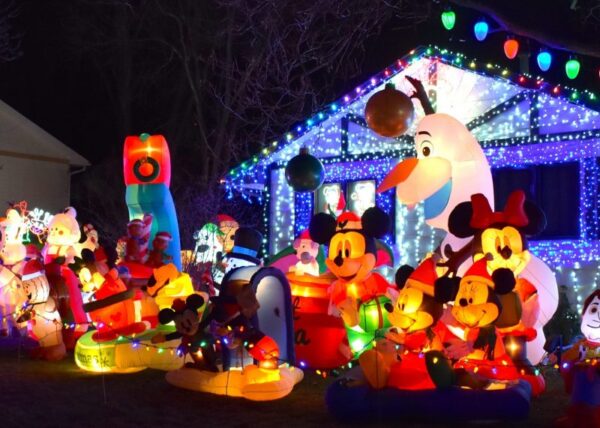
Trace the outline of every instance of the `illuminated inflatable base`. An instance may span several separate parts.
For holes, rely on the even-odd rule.
[[[180,344],[179,340],[164,342],[159,345],[151,344],[151,338],[156,334],[156,330],[149,330],[135,337],[135,343],[127,337],[100,343],[96,342],[91,338],[95,331],[90,331],[84,334],[77,342],[75,349],[75,362],[81,370],[92,372],[133,373],[149,368],[168,371],[180,368],[183,364],[183,358],[178,356],[174,349]]]
[[[529,414],[531,393],[531,387],[527,382],[521,381],[504,389],[490,390],[476,390],[453,387],[446,389],[412,390],[402,390],[391,388],[376,390],[366,385],[356,386],[348,386],[345,378],[331,384],[326,393],[326,404],[330,413],[338,420],[346,422],[366,421],[371,422],[392,422],[416,420],[423,422],[447,422],[477,420],[517,420],[526,418]]]
[[[191,368],[183,368],[168,372],[166,376],[166,381],[175,386],[185,389],[233,397],[241,397],[255,401],[268,401],[282,398],[286,396],[293,390],[294,386],[303,379],[303,371],[295,367],[280,366],[279,369],[266,369],[260,368],[255,365],[249,365],[241,369],[233,368],[228,371],[215,373]]]

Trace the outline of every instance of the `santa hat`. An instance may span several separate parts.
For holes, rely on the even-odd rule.
[[[37,260],[32,260],[27,262],[24,267],[22,273],[22,280],[28,280],[40,276],[44,273],[44,266]]]
[[[238,222],[232,217],[228,215],[224,214],[218,214],[216,218],[217,220],[217,224],[218,222],[220,226],[223,222],[224,225],[231,226],[238,225]]]
[[[341,230],[358,230],[362,229],[361,218],[356,214],[352,212],[345,212],[337,217],[337,226],[336,230],[340,231]]]
[[[128,222],[127,227],[135,226],[144,227],[144,222],[140,219],[132,219],[132,220]]]
[[[168,241],[172,241],[172,237],[170,233],[165,231],[161,231],[161,232],[156,233],[155,238],[156,239]]]
[[[187,306],[185,301],[179,298],[178,298],[174,300],[171,307],[174,311],[179,313],[184,311],[185,310]]]
[[[474,263],[467,271],[462,279],[467,281],[472,280],[482,282],[490,287],[494,288],[494,283],[492,280],[491,276],[488,272],[487,267],[487,258],[482,258]]]
[[[420,264],[417,267],[410,275],[406,283],[405,287],[417,288],[429,296],[434,296],[434,284],[438,276],[436,270],[436,264],[433,257],[429,257]]]
[[[306,229],[299,235],[298,239],[303,240],[312,240],[310,236],[309,230],[307,229]]]

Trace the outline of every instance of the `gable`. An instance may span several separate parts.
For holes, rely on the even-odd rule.
[[[73,166],[88,166],[89,162],[84,158],[15,110],[7,104],[0,100],[0,153],[6,156],[35,159],[61,163],[66,163]]]

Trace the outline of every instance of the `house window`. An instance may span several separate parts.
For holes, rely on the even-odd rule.
[[[342,183],[327,183],[323,184],[316,193],[315,213],[323,212],[338,215],[343,211],[343,203],[339,204],[342,197],[346,205],[345,209],[352,212],[360,216],[369,208],[375,206],[376,196],[376,184],[375,180],[362,180]]]
[[[514,190],[521,189],[526,193],[528,199],[532,200],[545,212],[547,220],[547,227],[542,233],[532,239],[542,240],[579,238],[580,197],[579,162],[568,162],[552,165],[533,165],[520,168],[503,168],[493,170],[493,175],[496,205],[496,209],[503,209],[509,194]]]

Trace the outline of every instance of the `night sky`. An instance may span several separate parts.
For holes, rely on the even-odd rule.
[[[38,0],[20,2],[21,12],[14,24],[17,31],[23,34],[22,46],[23,56],[12,62],[0,64],[0,98],[94,163],[117,154],[121,149],[123,137],[112,124],[115,120],[115,115],[105,91],[97,68],[74,48],[69,31],[68,1],[52,1]],[[507,34],[503,32],[493,33],[481,44],[472,36],[472,25],[482,13],[456,7],[457,21],[455,31],[444,31],[439,19],[440,5],[436,5],[429,21],[411,28],[400,29],[394,19],[378,34],[367,41],[365,60],[361,73],[352,79],[337,82],[335,92],[340,95],[385,67],[417,45],[431,43],[440,44],[478,58],[503,64],[518,72],[517,59],[511,62],[504,57],[502,46]],[[552,72],[544,74],[547,80],[595,90],[600,89],[600,60],[579,55],[582,66],[581,75],[573,82],[566,82],[563,65],[570,54],[553,50],[555,63]],[[548,2],[521,2],[521,8],[528,4],[528,10],[516,9],[512,12],[530,20],[532,26],[559,32],[560,16],[564,9],[543,10],[529,6]],[[530,47],[534,55],[530,61],[532,74],[539,74],[534,59],[540,45],[532,41]],[[589,33],[589,40],[600,43],[600,33]],[[553,3],[568,5],[570,1],[558,1]],[[139,128],[144,128],[144,123],[138,123]]]

